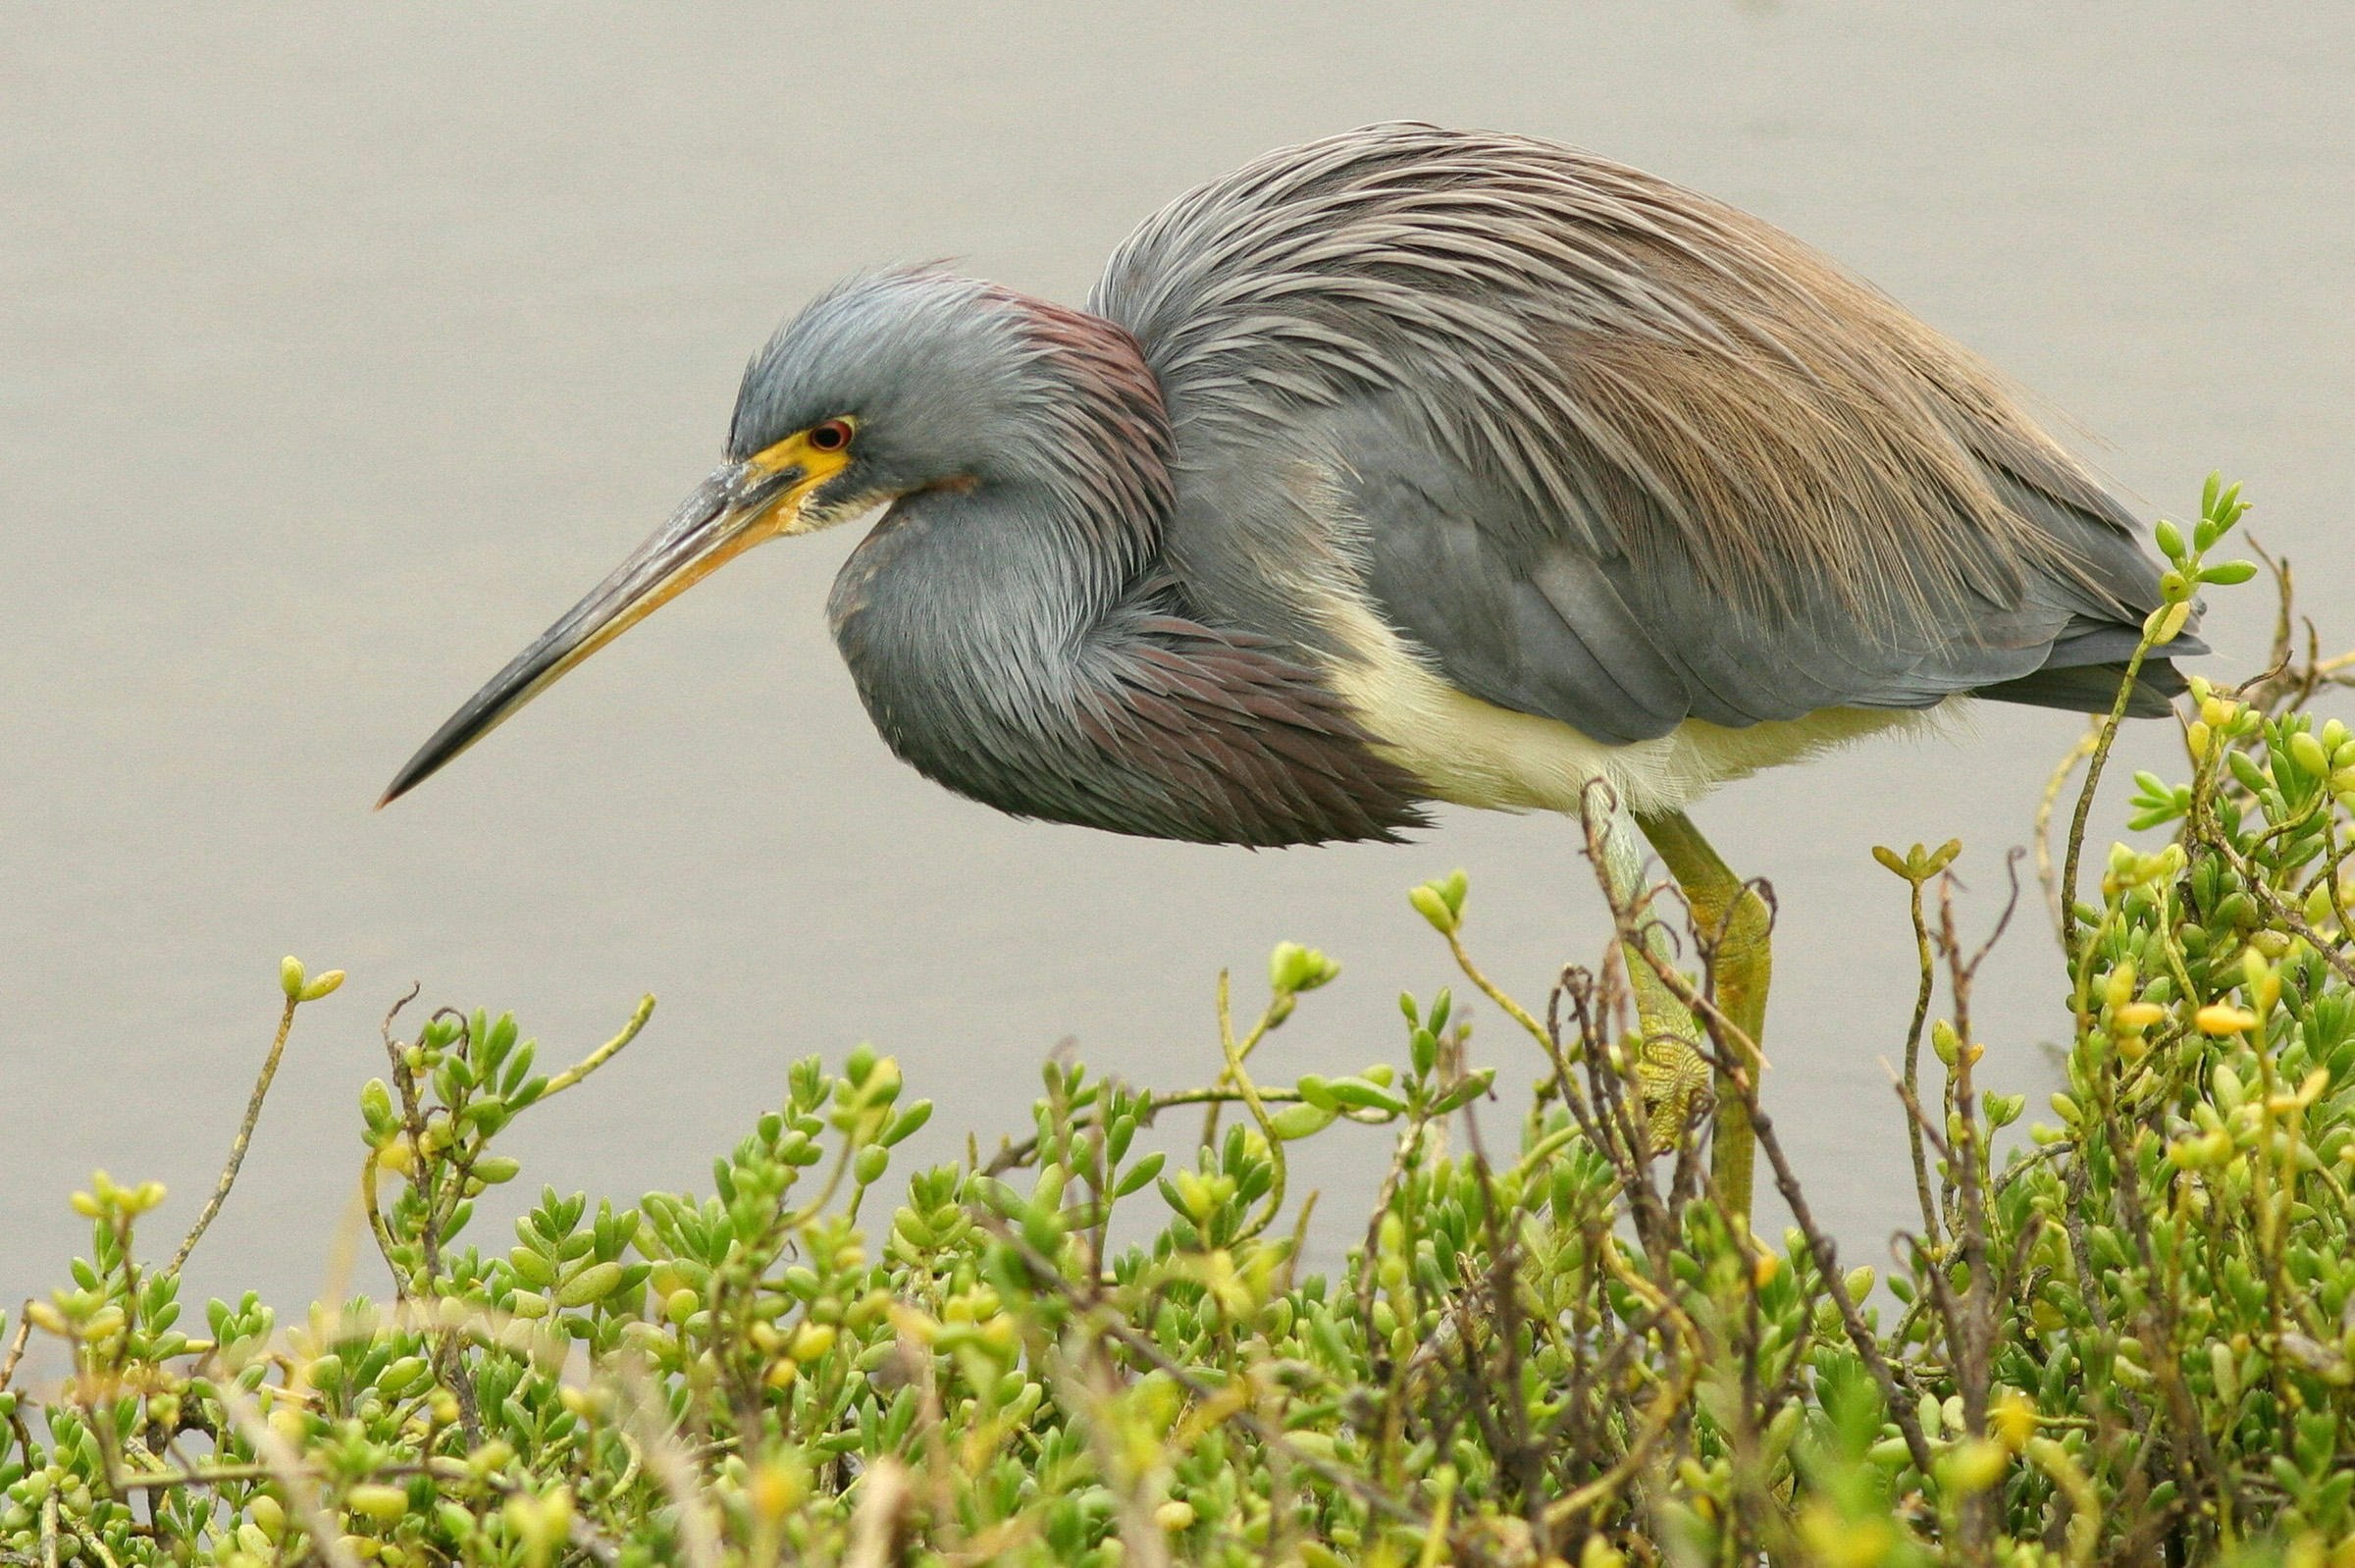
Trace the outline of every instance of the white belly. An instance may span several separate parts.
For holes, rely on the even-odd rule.
[[[1328,678],[1388,756],[1420,778],[1436,799],[1478,808],[1579,812],[1587,784],[1606,780],[1625,807],[1643,815],[1682,810],[1717,784],[1877,733],[1941,727],[1956,699],[1931,709],[1828,708],[1798,719],[1732,728],[1690,718],[1662,737],[1622,746],[1600,743],[1566,723],[1502,708],[1455,689],[1425,664],[1388,629],[1361,610],[1349,616],[1348,639],[1365,662],[1328,670]]]

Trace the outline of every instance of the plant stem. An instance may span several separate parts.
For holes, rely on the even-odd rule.
[[[300,1000],[289,995],[285,1002],[276,1034],[249,1097],[248,1105],[214,1191],[163,1273],[177,1276],[231,1194],[285,1049]]]

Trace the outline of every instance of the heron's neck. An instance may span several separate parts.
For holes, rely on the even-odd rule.
[[[1158,516],[1114,516],[1066,485],[981,485],[967,491],[925,492],[900,501],[846,562],[828,606],[836,638],[874,723],[900,758],[950,789],[1013,813],[1156,837],[1255,845],[1386,837],[1420,821],[1410,781],[1372,751],[1363,732],[1312,672],[1260,641],[1193,621],[1157,560]]]

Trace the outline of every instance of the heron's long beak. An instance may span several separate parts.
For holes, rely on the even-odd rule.
[[[757,460],[729,464],[713,474],[683,502],[669,522],[460,707],[400,769],[378,804],[379,809],[406,793],[508,718],[579,663],[664,603],[750,548],[793,529],[813,477],[799,465],[780,467]]]

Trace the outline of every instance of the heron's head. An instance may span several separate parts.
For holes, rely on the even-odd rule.
[[[740,391],[723,461],[654,535],[453,714],[397,774],[379,807],[407,792],[620,634],[731,559],[771,539],[811,533],[860,517],[915,493],[1026,483],[1100,494],[1113,505],[1162,474],[1168,439],[1157,391],[1130,339],[1110,324],[951,274],[919,269],[864,274],[823,294],[781,328],[749,365]]]

